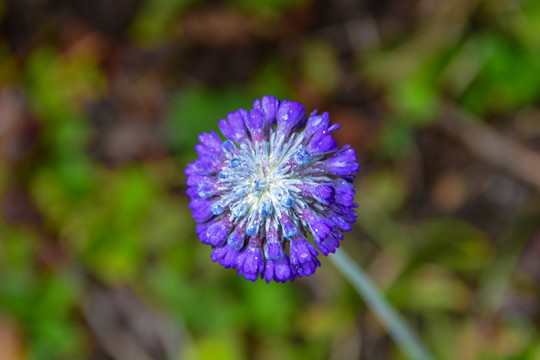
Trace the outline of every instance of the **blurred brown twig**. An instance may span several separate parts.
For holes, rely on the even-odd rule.
[[[483,124],[479,119],[475,119],[474,116],[447,104],[437,125],[446,132],[463,143],[472,153],[483,161],[491,165],[502,169],[514,176],[540,189],[540,154],[519,141],[510,136],[497,131]]]

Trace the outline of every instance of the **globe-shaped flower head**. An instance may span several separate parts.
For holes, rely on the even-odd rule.
[[[265,96],[260,100],[256,100],[251,111],[240,109],[227,115],[227,120],[220,120],[219,128],[227,140],[223,141],[215,132],[201,134],[196,150],[200,157],[186,168],[188,191],[193,217],[198,223],[196,230],[201,242],[213,246],[212,259],[226,268],[237,268],[239,274],[252,281],[259,277],[282,282],[313,273],[320,264],[317,249],[325,255],[336,250],[342,237],[341,232],[350,230],[356,216],[352,181],[359,168],[354,151],[348,146],[338,148],[332,134],[340,125],[331,125],[328,113],[319,114],[315,111],[307,118],[302,104],[286,100],[280,102],[272,96]],[[308,241],[309,236],[315,245]]]

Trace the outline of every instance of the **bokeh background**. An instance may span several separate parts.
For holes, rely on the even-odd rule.
[[[197,241],[187,204],[184,167],[195,158],[196,135],[217,128],[218,119],[266,94],[303,102],[309,110],[330,111],[332,120],[343,126],[336,136],[340,145],[353,144],[363,168],[356,182],[359,220],[342,245],[369,274],[439,359],[540,359],[540,35],[540,1],[532,0],[259,0],[0,0],[0,359],[90,359],[95,360],[208,359],[404,359],[401,353],[358,295],[326,259],[316,275],[285,284],[251,283],[209,261],[211,249]]]

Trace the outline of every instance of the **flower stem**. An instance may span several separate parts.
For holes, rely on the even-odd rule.
[[[396,342],[409,359],[414,360],[433,360],[433,358],[394,308],[383,296],[373,283],[369,277],[360,267],[355,264],[343,249],[339,249],[335,255],[329,257],[334,264],[353,286],[385,327]]]

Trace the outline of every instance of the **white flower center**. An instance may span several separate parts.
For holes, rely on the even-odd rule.
[[[299,210],[305,206],[299,195],[300,189],[295,186],[303,183],[299,172],[291,168],[296,165],[294,155],[301,151],[303,137],[294,135],[286,142],[283,137],[275,140],[275,134],[272,129],[269,143],[264,142],[258,143],[249,142],[231,151],[226,151],[229,166],[224,167],[218,177],[220,181],[218,189],[223,195],[219,202],[221,209],[229,208],[231,212],[230,220],[241,226],[251,227],[253,231],[257,231],[262,226],[267,231],[272,220],[280,220],[284,214],[293,220],[297,221],[294,211]],[[280,221],[273,221],[277,225]]]

